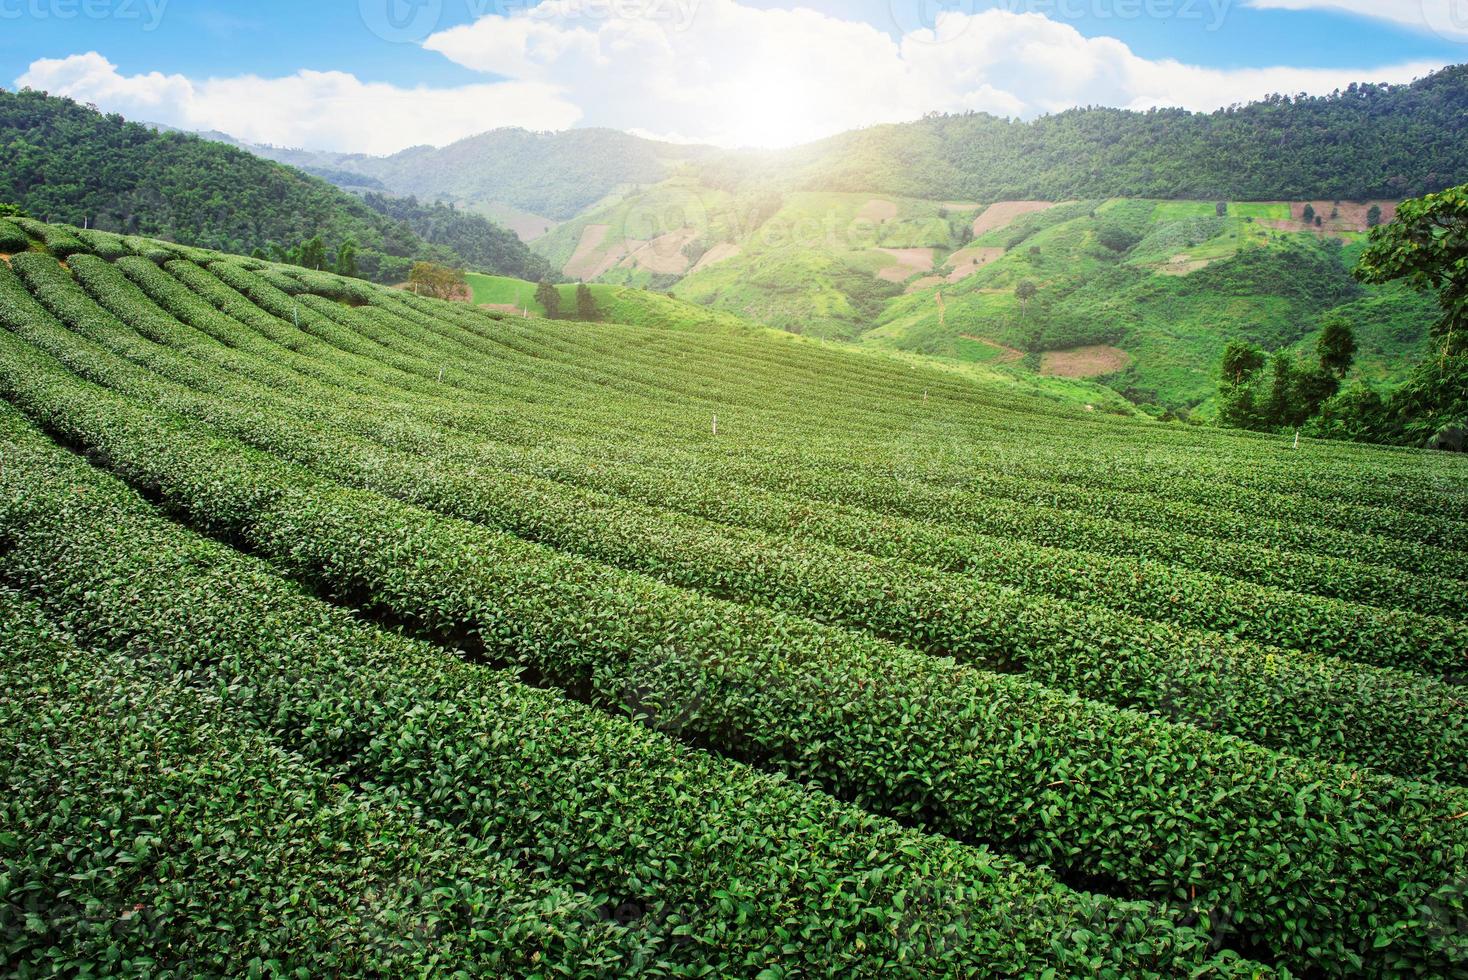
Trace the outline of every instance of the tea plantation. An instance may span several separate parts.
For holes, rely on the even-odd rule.
[[[1460,458],[1167,426],[1086,411],[977,374],[756,331],[658,296],[658,315],[632,325],[511,317],[329,275],[148,240],[0,219],[0,951],[7,974],[599,976],[1468,976],[1468,466]]]

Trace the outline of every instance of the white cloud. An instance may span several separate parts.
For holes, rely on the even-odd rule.
[[[660,21],[640,13],[668,8],[656,0],[634,0],[610,6],[622,14],[589,16],[592,0],[559,0],[507,16],[491,16],[429,36],[424,46],[474,70],[556,84],[569,93],[596,124],[697,137],[727,145],[783,145],[875,123],[913,119],[929,111],[977,110],[1026,117],[1088,103],[1137,108],[1168,105],[1207,110],[1280,92],[1324,93],[1356,81],[1406,82],[1442,66],[1438,61],[1343,69],[1216,69],[1140,57],[1114,37],[1087,38],[1070,26],[1039,15],[990,10],[975,14],[947,13],[930,29],[919,29],[897,40],[869,24],[842,20],[805,10],[758,10],[732,0],[703,0],[686,8],[687,18]],[[1308,0],[1254,0],[1258,3],[1302,3]]]
[[[1264,9],[1299,10],[1322,10],[1339,12],[1386,21],[1413,29],[1430,31],[1446,39],[1456,41],[1468,41],[1468,0],[1248,0],[1248,6]]]
[[[1272,93],[1324,93],[1356,81],[1405,82],[1442,66],[1431,62],[1335,69],[1217,69],[1141,57],[1116,38],[1087,38],[1068,25],[1035,13],[944,13],[931,29],[917,29],[897,39],[878,27],[802,9],[754,9],[734,0],[550,0],[430,35],[423,46],[465,67],[507,80],[454,88],[405,88],[363,82],[345,73],[303,71],[285,78],[215,78],[201,81],[157,74],[123,76],[97,53],[34,63],[18,83],[65,94],[140,118],[191,128],[216,128],[251,141],[385,153],[419,142],[439,145],[501,125],[553,130],[579,122],[677,139],[735,146],[785,146],[872,124],[915,119],[927,112],[976,110],[1025,118],[1082,104],[1141,108],[1168,105],[1204,110],[1257,99]],[[1256,5],[1327,3],[1365,6],[1378,0],[1250,0]]]
[[[161,123],[191,130],[217,129],[242,140],[305,148],[385,154],[416,144],[442,144],[499,126],[551,129],[567,128],[580,120],[580,111],[551,86],[538,82],[512,81],[451,88],[406,88],[365,82],[348,73],[304,70],[282,78],[264,78],[251,75],[195,81],[180,75],[147,74],[124,75],[100,54],[93,52],[64,58],[37,60],[15,84],[95,104],[136,120]]]

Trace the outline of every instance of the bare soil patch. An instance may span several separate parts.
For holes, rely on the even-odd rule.
[[[930,276],[916,280],[907,287],[906,293],[910,294],[934,287],[944,285],[948,280],[940,276]]]
[[[879,251],[893,258],[896,263],[878,271],[877,276],[885,281],[901,283],[918,273],[930,271],[934,263],[934,249],[930,248],[896,249],[880,247]]]
[[[1368,215],[1373,206],[1381,208],[1381,224],[1387,224],[1395,219],[1398,205],[1395,201],[1378,200],[1378,201],[1336,203],[1331,201],[1289,202],[1291,220],[1267,219],[1261,220],[1260,224],[1278,230],[1294,232],[1312,232],[1323,235],[1332,235],[1347,232],[1363,233],[1370,230]],[[1313,208],[1315,216],[1320,219],[1320,224],[1305,221],[1304,212],[1307,205]]]
[[[686,227],[651,240],[635,248],[620,264],[627,268],[639,268],[654,274],[669,275],[682,275],[688,271],[691,262],[683,249],[699,235],[698,229],[691,227]]]
[[[898,218],[899,210],[896,203],[882,199],[872,199],[865,204],[857,214],[857,219],[877,224]]]
[[[588,225],[584,230],[576,251],[562,271],[570,278],[589,281],[597,278],[613,267],[627,252],[626,243],[616,243],[603,250],[611,225]]]
[[[1186,254],[1181,254],[1171,258],[1168,262],[1153,267],[1157,273],[1164,275],[1183,277],[1205,268],[1211,264],[1212,260],[1195,260]]]
[[[732,243],[721,243],[710,248],[690,270],[691,275],[722,262],[736,257],[742,253],[742,246]]]
[[[988,264],[1002,257],[1005,253],[1004,248],[971,246],[954,253],[948,263],[954,266],[954,270],[947,278],[949,282],[956,283],[974,274]]]
[[[1045,211],[1055,206],[1054,202],[1034,201],[1009,201],[993,203],[976,219],[973,228],[973,234],[977,237],[991,231],[1002,229],[1008,226],[1020,217],[1027,214]]]
[[[1046,352],[1041,356],[1041,374],[1051,376],[1079,379],[1096,377],[1111,374],[1124,369],[1132,363],[1133,357],[1121,349],[1109,346],[1099,345],[1076,348],[1071,350]]]

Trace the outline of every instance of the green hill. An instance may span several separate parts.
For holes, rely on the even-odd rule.
[[[480,974],[745,976],[753,965],[792,975],[1125,976],[1454,975],[1468,950],[1454,919],[1468,874],[1468,719],[1464,715],[1468,466],[1462,458],[1127,420],[1029,393],[1013,377],[692,318],[692,306],[642,292],[644,308],[691,312],[673,327],[518,318],[294,267],[62,226],[0,224],[0,751],[8,961],[16,972],[338,975]],[[1070,226],[1080,215],[1033,231],[1043,253],[1089,237]]]
[[[1129,199],[976,203],[926,200],[870,193],[796,192],[763,196],[763,211],[741,198],[683,177],[620,199],[563,226],[533,246],[567,275],[670,289],[681,298],[791,332],[999,367],[1007,372],[1095,378],[1140,403],[1176,411],[1210,411],[1219,358],[1230,339],[1249,339],[1272,351],[1308,342],[1328,314],[1339,312],[1358,322],[1365,354],[1357,374],[1375,381],[1400,381],[1423,352],[1427,326],[1436,318],[1429,300],[1401,289],[1362,289],[1349,276],[1371,220],[1391,220],[1394,202],[1232,202]],[[647,242],[664,243],[662,274],[650,275],[637,259]],[[1022,285],[1036,291],[1031,300],[1019,299]]]
[[[1451,66],[1409,85],[1359,84],[1326,96],[1275,96],[1260,102],[1204,113],[1162,108],[1143,112],[1105,108],[1078,108],[1028,121],[1000,119],[986,114],[935,115],[915,123],[870,127],[776,154],[728,154],[709,161],[705,176],[718,187],[745,182],[798,190],[872,191],[937,200],[995,200],[1135,197],[1213,200],[1340,199],[1401,199],[1439,190],[1468,180],[1468,65]]]
[[[0,93],[0,146],[6,147],[6,164],[0,168],[0,202],[16,203],[40,218],[129,234],[152,235],[182,244],[245,253],[275,245],[290,247],[320,235],[330,250],[349,240],[357,242],[357,268],[369,278],[389,282],[404,280],[413,261],[424,260],[538,278],[547,268],[512,235],[479,217],[376,195],[371,205],[317,178],[217,142],[175,132],[160,132],[41,92]]]

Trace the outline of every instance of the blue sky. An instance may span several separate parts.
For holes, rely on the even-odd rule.
[[[464,127],[532,123],[543,112],[544,128],[601,123],[676,138],[774,144],[822,134],[829,128],[900,119],[925,110],[971,108],[1024,117],[1088,101],[1140,106],[1170,101],[1201,108],[1278,89],[1324,89],[1349,79],[1402,81],[1442,64],[1468,60],[1468,26],[1447,18],[1456,0],[805,0],[557,0],[570,6],[556,16],[524,11],[527,0],[343,0],[309,3],[263,0],[247,5],[198,0],[0,0],[0,83],[10,88],[21,79],[126,113],[193,127],[208,124],[279,143],[315,139],[334,148],[384,152],[417,141],[441,142],[465,134],[437,116],[420,124],[392,101],[432,89],[439,116],[473,100]],[[243,104],[256,78],[256,98],[310,98],[320,79],[285,89],[262,84],[304,73],[338,73],[373,89],[370,99],[333,74],[331,91],[339,108],[357,97],[384,110],[385,132],[370,138],[306,120],[296,124]],[[939,22],[966,25],[949,42],[897,50],[906,35],[933,23],[932,11],[948,8],[973,17]],[[625,2],[664,27],[676,26],[671,50],[617,21],[612,5]],[[405,18],[420,15],[408,38],[383,39],[389,5]],[[867,116],[842,106],[841,90],[868,73],[876,78],[846,95],[873,104]],[[758,15],[799,6],[815,13],[801,20]],[[1445,11],[1427,26],[1417,10],[1437,4]],[[1208,71],[1169,76],[1171,63]],[[65,62],[95,51],[101,61]],[[880,33],[894,53],[871,46]],[[204,90],[210,79],[236,82]]]

